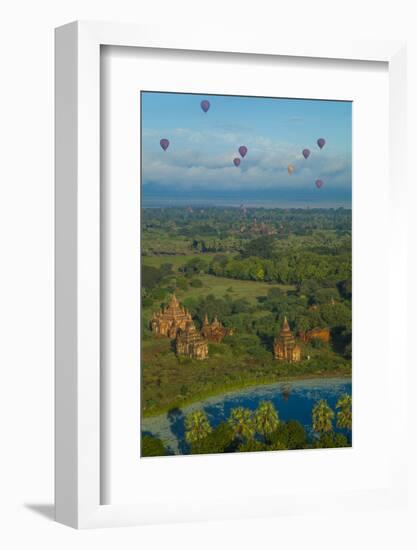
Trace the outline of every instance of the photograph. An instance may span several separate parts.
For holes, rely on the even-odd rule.
[[[288,550],[355,550],[370,541],[377,550],[417,550],[417,437],[417,375],[414,339],[417,304],[417,189],[413,155],[417,150],[417,41],[414,2],[357,2],[344,6],[327,0],[290,2],[169,2],[16,0],[2,3],[1,171],[2,275],[1,385],[2,453],[0,550],[115,550],[211,550],[283,547]]]
[[[140,378],[141,382],[140,457],[345,448],[352,446],[352,101],[186,93],[141,90],[138,129],[140,133],[140,230],[141,291]]]

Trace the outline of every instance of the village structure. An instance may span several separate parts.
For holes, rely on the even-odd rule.
[[[174,293],[168,306],[153,314],[150,323],[153,334],[158,337],[167,337],[174,341],[175,351],[178,356],[185,356],[193,359],[202,360],[208,358],[208,341],[219,343],[227,336],[233,335],[233,329],[225,328],[216,316],[210,324],[206,313],[200,332],[196,327],[189,311],[181,305]],[[285,317],[281,329],[274,340],[273,351],[275,359],[287,362],[297,362],[301,360],[301,349],[294,336]],[[329,334],[328,329],[315,329],[302,335],[302,341],[309,341],[315,338],[328,342]]]
[[[296,342],[295,338],[291,331],[286,317],[285,318],[281,330],[275,338],[273,347],[275,359],[288,362],[297,362],[301,360],[301,348]]]

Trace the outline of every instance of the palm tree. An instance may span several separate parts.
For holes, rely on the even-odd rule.
[[[272,433],[278,428],[279,424],[279,418],[278,413],[274,406],[272,402],[268,401],[262,401],[255,412],[254,417],[254,423],[256,431],[261,434],[264,438],[265,442],[267,442]]]
[[[185,429],[186,427],[185,438],[187,443],[191,444],[200,441],[206,437],[212,432],[212,428],[205,413],[202,411],[196,411],[188,414],[185,419]]]
[[[352,397],[347,394],[343,394],[339,399],[336,405],[336,409],[339,409],[337,413],[337,427],[349,430],[350,432],[352,429]]]
[[[250,410],[242,407],[238,407],[231,410],[230,416],[228,420],[229,423],[233,429],[234,434],[234,438],[241,439],[251,439],[253,436],[255,431],[253,421],[252,414]]]
[[[329,432],[333,431],[333,426],[332,422],[335,415],[334,411],[331,409],[326,400],[319,400],[314,406],[312,412],[313,431],[323,434]]]

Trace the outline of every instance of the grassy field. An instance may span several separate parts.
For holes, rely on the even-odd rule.
[[[251,304],[257,304],[257,296],[266,296],[268,292],[271,288],[279,288],[285,291],[295,289],[290,285],[281,285],[255,281],[248,281],[232,279],[205,274],[196,276],[202,281],[203,286],[199,288],[189,287],[186,291],[178,290],[177,295],[180,300],[190,297],[195,298],[212,294],[216,297],[223,297],[228,293],[233,299],[246,298]],[[201,257],[210,262],[214,255],[212,254],[200,254],[193,255],[153,256],[146,256],[142,257],[142,263],[145,265],[159,268],[163,263],[169,263],[173,265],[174,270],[176,270],[190,259],[196,257]]]
[[[204,287],[198,288],[190,288],[185,291],[179,291],[178,295],[181,300],[187,297],[197,297],[212,294],[217,297],[222,297],[228,293],[233,299],[244,298],[253,304],[257,303],[256,298],[260,296],[266,296],[269,290],[274,287],[284,290],[290,290],[295,288],[289,285],[273,285],[263,282],[238,280],[208,275],[201,275],[198,277],[202,282]]]

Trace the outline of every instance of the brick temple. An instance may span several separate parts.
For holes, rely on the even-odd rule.
[[[180,329],[175,340],[175,348],[178,356],[184,356],[199,360],[205,360],[208,356],[208,342],[197,330],[193,322],[194,321],[188,321],[184,329]]]
[[[202,328],[201,333],[203,337],[210,341],[213,341],[219,343],[222,341],[225,336],[233,335],[233,329],[229,329],[225,328],[219,320],[215,317],[211,324],[209,323],[207,313],[204,319]]]
[[[291,331],[286,316],[280,331],[276,337],[274,341],[274,347],[273,345],[275,359],[288,362],[297,362],[301,360],[301,350],[300,346],[296,342],[295,337]]]
[[[154,335],[158,337],[167,337],[175,341],[175,348],[177,355],[186,356],[195,359],[202,360],[208,358],[208,343],[206,338],[197,331],[189,311],[179,303],[174,293],[167,307],[153,314],[150,323],[151,329]]]
[[[155,336],[165,336],[173,339],[176,337],[178,330],[184,330],[188,322],[193,320],[192,319],[191,315],[186,308],[182,307],[173,293],[173,295],[170,302],[167,307],[153,314],[151,321],[151,329]]]
[[[318,340],[326,344],[330,342],[330,328],[314,328],[307,331],[300,332],[299,335],[303,342],[309,343],[315,340]]]

